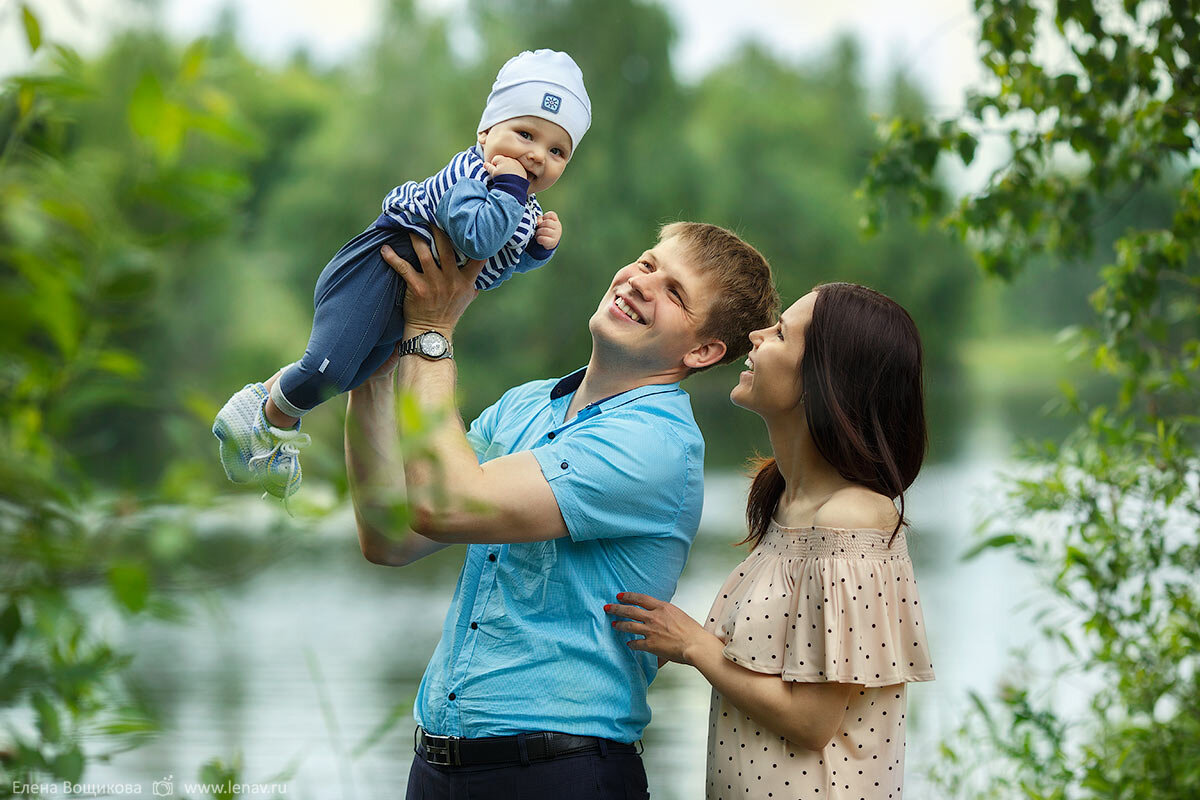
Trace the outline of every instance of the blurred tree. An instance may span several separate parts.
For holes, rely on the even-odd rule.
[[[826,62],[802,70],[782,63],[752,44],[705,78],[696,91],[696,106],[684,133],[703,169],[705,188],[693,203],[692,216],[735,229],[758,247],[771,261],[786,305],[822,282],[847,281],[867,284],[896,298],[918,319],[926,349],[931,415],[936,420],[934,446],[937,457],[948,456],[962,422],[961,383],[956,346],[969,323],[978,281],[968,268],[965,251],[941,232],[920,232],[913,225],[897,226],[865,244],[857,231],[863,208],[854,191],[864,174],[876,141],[859,79],[858,49],[850,39],[836,42]],[[730,463],[746,456],[748,442],[767,447],[762,425],[753,415],[730,413],[728,375],[716,370],[691,380],[702,429],[736,433],[711,439],[710,449],[717,463]],[[914,88],[900,81],[893,92],[923,112],[924,102]]]
[[[160,38],[127,37],[114,44],[109,59],[88,64],[68,47],[42,42],[35,10],[23,6],[30,47],[45,54],[37,70],[8,79],[0,99],[0,369],[0,708],[4,708],[4,741],[0,743],[0,796],[26,792],[18,784],[48,779],[79,781],[89,759],[136,745],[155,729],[153,719],[130,697],[120,677],[130,658],[116,649],[102,628],[116,614],[178,619],[181,608],[159,588],[229,572],[229,563],[203,563],[186,509],[162,501],[192,494],[170,482],[149,469],[168,463],[161,423],[183,403],[161,376],[147,370],[182,307],[170,295],[187,275],[174,267],[224,230],[245,193],[245,180],[227,166],[257,143],[241,125],[231,100],[208,80],[209,64],[203,39],[182,50],[165,46]],[[241,565],[262,561],[243,549]]]
[[[1200,796],[1200,587],[1194,578],[1200,563],[1200,416],[1200,167],[1200,4],[1194,0],[1106,4],[1060,0],[1047,8],[1024,0],[977,0],[982,61],[991,73],[988,85],[970,95],[962,118],[938,123],[919,118],[895,119],[866,181],[878,221],[887,202],[898,200],[922,218],[938,218],[969,240],[987,272],[1010,278],[1034,258],[1089,262],[1105,228],[1132,204],[1136,212],[1106,255],[1092,299],[1093,325],[1076,333],[1077,346],[1116,387],[1108,402],[1090,407],[1066,384],[1063,405],[1079,419],[1079,429],[1062,443],[1031,452],[1030,476],[1012,484],[1012,504],[974,551],[1002,546],[1039,565],[1060,601],[1042,633],[1066,647],[1074,680],[1097,688],[1084,714],[1062,717],[1048,686],[1010,684],[990,706],[980,701],[931,778],[953,797],[1188,798]],[[981,190],[952,205],[933,179],[940,154],[949,152],[970,163],[980,137],[998,129],[1007,137],[1012,153]]]

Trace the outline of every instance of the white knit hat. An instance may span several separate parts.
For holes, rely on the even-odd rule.
[[[567,53],[546,49],[525,51],[510,59],[500,70],[493,85],[477,129],[483,131],[500,122],[520,116],[534,116],[556,123],[566,130],[575,150],[591,124],[591,105],[584,85],[582,71]]]

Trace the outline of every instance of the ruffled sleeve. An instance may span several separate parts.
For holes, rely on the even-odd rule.
[[[820,528],[786,529],[774,524],[757,548],[728,578],[711,610],[706,627],[725,642],[724,654],[731,661],[754,671],[780,675],[786,680],[801,682],[837,681],[873,687],[934,679],[915,579],[903,530],[888,544],[892,532]]]

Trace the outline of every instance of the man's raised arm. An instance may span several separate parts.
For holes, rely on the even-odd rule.
[[[373,377],[349,393],[345,429],[345,449],[348,478],[361,548],[364,555],[372,563],[390,566],[404,566],[444,547],[404,527],[397,510],[406,500],[403,463],[401,459],[394,387],[396,358],[394,354]]]
[[[454,358],[430,360],[417,355],[402,356],[398,372],[400,389],[412,394],[422,411],[436,421],[436,427],[422,452],[408,455],[403,465],[413,517],[412,528],[430,540],[444,543],[496,543],[543,540],[566,536],[567,528],[552,491],[533,453],[516,453],[481,464],[469,442],[455,402],[457,371]],[[420,274],[385,245],[383,256],[407,282],[405,303],[406,339],[434,330],[452,341],[455,324],[478,292],[473,284],[484,263],[472,260],[460,270],[455,267],[452,247],[446,235],[435,228],[435,242],[450,266],[444,270],[435,262],[428,247],[416,235],[411,237],[422,266]]]

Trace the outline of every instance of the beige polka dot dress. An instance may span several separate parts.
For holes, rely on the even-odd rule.
[[[905,532],[901,530],[888,547],[891,532],[871,529],[784,528],[772,522],[762,542],[731,574],[719,592],[704,626],[725,642],[724,656],[744,668],[798,682],[834,681],[854,684],[841,727],[822,752],[808,750],[764,729],[714,691],[711,700],[707,774],[707,799],[782,798],[789,800],[899,800],[902,791],[905,735],[906,682],[934,680]]]

